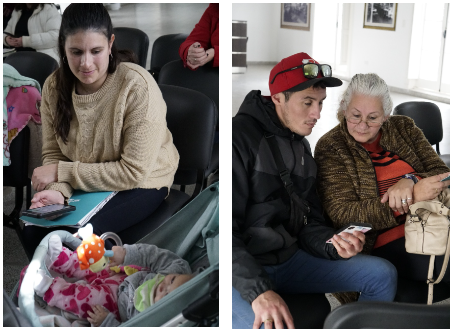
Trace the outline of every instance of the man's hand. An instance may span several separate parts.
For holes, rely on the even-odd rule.
[[[113,246],[112,249],[114,256],[110,258],[110,262],[108,266],[111,267],[122,265],[124,263],[124,259],[126,254],[126,250],[123,247],[119,246]]]
[[[265,329],[273,329],[273,322],[276,329],[280,329],[284,328],[284,322],[288,329],[295,329],[292,316],[285,302],[278,294],[271,290],[268,290],[257,297],[252,303],[252,308],[255,314],[255,320],[253,326],[254,329],[259,329],[262,323],[265,323]]]
[[[32,179],[32,184],[35,191],[43,191],[48,184],[55,182],[57,182],[58,174],[58,163],[54,163],[56,164],[51,164],[35,168],[33,172]]]
[[[31,201],[32,205],[31,203],[30,209],[37,208],[53,204],[64,204],[64,197],[61,192],[54,190],[43,190],[45,191],[38,192],[34,195]]]
[[[92,306],[92,308],[93,312],[89,311],[86,313],[90,316],[86,319],[95,327],[99,327],[108,315],[109,313],[105,308],[99,305],[94,305],[96,306]]]
[[[365,243],[365,235],[359,231],[355,231],[351,234],[344,232],[340,233],[341,237],[338,235],[334,235],[332,242],[336,249],[339,255],[343,258],[347,259],[352,257],[361,252]]]

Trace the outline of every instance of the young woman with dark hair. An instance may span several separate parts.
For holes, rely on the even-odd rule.
[[[64,12],[58,40],[58,47],[61,67],[45,81],[41,109],[43,133],[43,166],[35,169],[32,178],[33,188],[37,191],[32,200],[31,208],[63,202],[71,197],[74,188],[88,192],[101,191],[120,191],[90,221],[94,227],[94,232],[99,235],[107,231],[119,232],[141,221],[155,210],[167,195],[177,168],[179,156],[166,123],[166,106],[158,86],[149,73],[138,65],[119,61],[110,16],[102,4],[71,4]],[[27,249],[31,254],[49,229],[27,226],[23,232]]]

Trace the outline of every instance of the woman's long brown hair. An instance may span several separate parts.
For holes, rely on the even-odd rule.
[[[81,31],[93,31],[103,33],[109,42],[113,33],[113,28],[110,16],[102,4],[73,3],[64,10],[58,40],[58,48],[60,60],[60,66],[56,71],[56,83],[55,88],[58,94],[56,109],[56,120],[54,123],[54,130],[57,136],[60,137],[66,145],[70,128],[70,123],[72,119],[71,112],[73,106],[72,99],[72,90],[77,79],[72,72],[65,57],[65,50],[64,48],[67,37]],[[117,66],[118,54],[114,41],[111,50],[112,57],[109,56],[109,63],[107,71],[110,74],[115,72]]]

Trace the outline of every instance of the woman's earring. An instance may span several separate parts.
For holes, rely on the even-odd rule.
[[[110,54],[110,60],[113,61],[113,56],[114,55]]]
[[[63,56],[63,63],[67,63],[66,58],[66,56]]]

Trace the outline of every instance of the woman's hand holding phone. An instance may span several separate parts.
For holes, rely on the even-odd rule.
[[[450,180],[443,181],[443,179],[449,176],[450,172],[441,174],[421,179],[414,186],[414,203],[421,201],[432,200],[436,198],[441,192],[445,188],[450,186]]]

